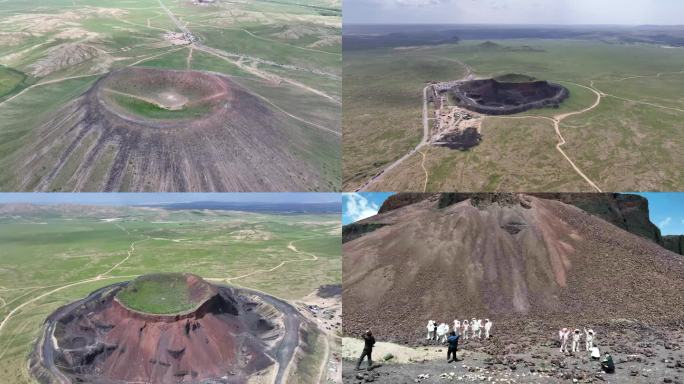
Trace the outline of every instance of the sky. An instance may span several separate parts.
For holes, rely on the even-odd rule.
[[[292,203],[317,203],[340,202],[340,193],[0,193],[0,204],[9,203],[56,204],[105,205],[130,205],[193,202],[203,201],[226,202],[273,203],[283,202]]]
[[[649,202],[649,209],[651,221],[660,228],[662,235],[684,234],[684,192],[678,193],[636,193],[647,198]]]
[[[377,214],[378,211],[385,200],[395,193],[386,193],[382,192],[378,193],[370,193],[363,192],[359,193],[342,193],[342,224],[344,225],[352,223]]]
[[[648,198],[650,219],[661,231],[662,235],[679,234],[684,234],[684,192],[680,193],[635,193]],[[345,225],[375,215],[383,203],[392,193],[345,193],[342,195],[343,205],[343,224]]]
[[[664,25],[684,25],[684,0],[678,0],[453,0],[343,0],[343,13],[344,23],[355,24],[553,24],[557,25],[600,24],[641,25],[645,24]]]

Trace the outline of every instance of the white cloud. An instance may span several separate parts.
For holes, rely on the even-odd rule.
[[[352,223],[377,214],[379,208],[377,204],[370,201],[361,194],[357,193],[347,193],[346,196],[346,200],[344,208],[344,213]]]
[[[672,219],[671,217],[668,217],[658,223],[658,227],[661,228],[663,228],[667,226],[671,223]]]

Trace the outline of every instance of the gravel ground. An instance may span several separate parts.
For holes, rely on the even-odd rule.
[[[354,371],[355,362],[346,358],[343,370],[344,383],[352,384],[370,382],[399,384],[410,383],[481,382],[510,383],[596,383],[600,382],[633,384],[640,383],[684,383],[684,354],[680,348],[684,343],[684,332],[681,328],[667,327],[647,327],[642,325],[632,324],[622,328],[606,329],[598,337],[597,343],[602,353],[607,351],[612,354],[616,367],[615,374],[601,373],[599,362],[590,359],[588,353],[566,354],[559,353],[558,342],[551,336],[529,337],[516,342],[510,338],[479,342],[468,340],[459,349],[459,362],[446,364],[446,347],[416,346],[417,349],[439,348],[444,354],[444,360],[418,361],[412,363],[396,364],[389,362],[376,365],[372,370]],[[499,349],[502,342],[509,345],[503,350]],[[381,360],[383,356],[375,356],[375,360]]]

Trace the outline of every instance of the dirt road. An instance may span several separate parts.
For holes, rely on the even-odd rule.
[[[407,153],[384,168],[366,182],[360,187],[356,189],[356,192],[366,191],[372,185],[376,183],[389,171],[395,168],[408,158],[419,152],[420,148],[427,144],[430,136],[429,118],[427,92],[432,86],[431,84],[423,88],[422,94],[423,96],[422,121],[423,127],[423,136],[420,142],[412,149]],[[457,81],[466,81],[472,79],[474,76],[471,67],[457,59],[441,58],[459,63],[466,71],[464,76]],[[425,170],[426,178],[423,191],[425,191],[427,184],[427,170]],[[423,153],[423,163],[424,165],[425,156]]]

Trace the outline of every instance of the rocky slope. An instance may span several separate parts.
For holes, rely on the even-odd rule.
[[[617,193],[539,193],[531,195],[562,201],[567,204],[573,205],[589,213],[597,216],[625,230],[649,239],[671,251],[680,254],[684,254],[684,244],[681,236],[662,236],[658,227],[650,221],[648,202],[644,197],[638,195]],[[384,202],[379,211],[379,214],[421,201],[437,194],[406,193],[391,196]],[[460,202],[478,194],[458,193],[439,194],[440,206],[446,206]],[[346,228],[347,232],[359,232],[353,227],[356,223]],[[365,224],[367,228],[369,224]]]
[[[378,229],[344,244],[343,271],[344,333],[355,336],[367,328],[374,328],[379,337],[388,340],[411,342],[421,335],[427,318],[446,320],[456,317],[494,317],[508,324],[535,319],[552,328],[565,322],[570,314],[576,324],[609,322],[617,318],[634,319],[646,323],[670,324],[684,320],[684,265],[681,258],[651,241],[636,235],[576,207],[557,200],[525,195],[499,194],[478,194],[454,204],[454,195],[432,195],[361,221],[359,224],[384,224]],[[639,204],[620,204],[626,213]]]

